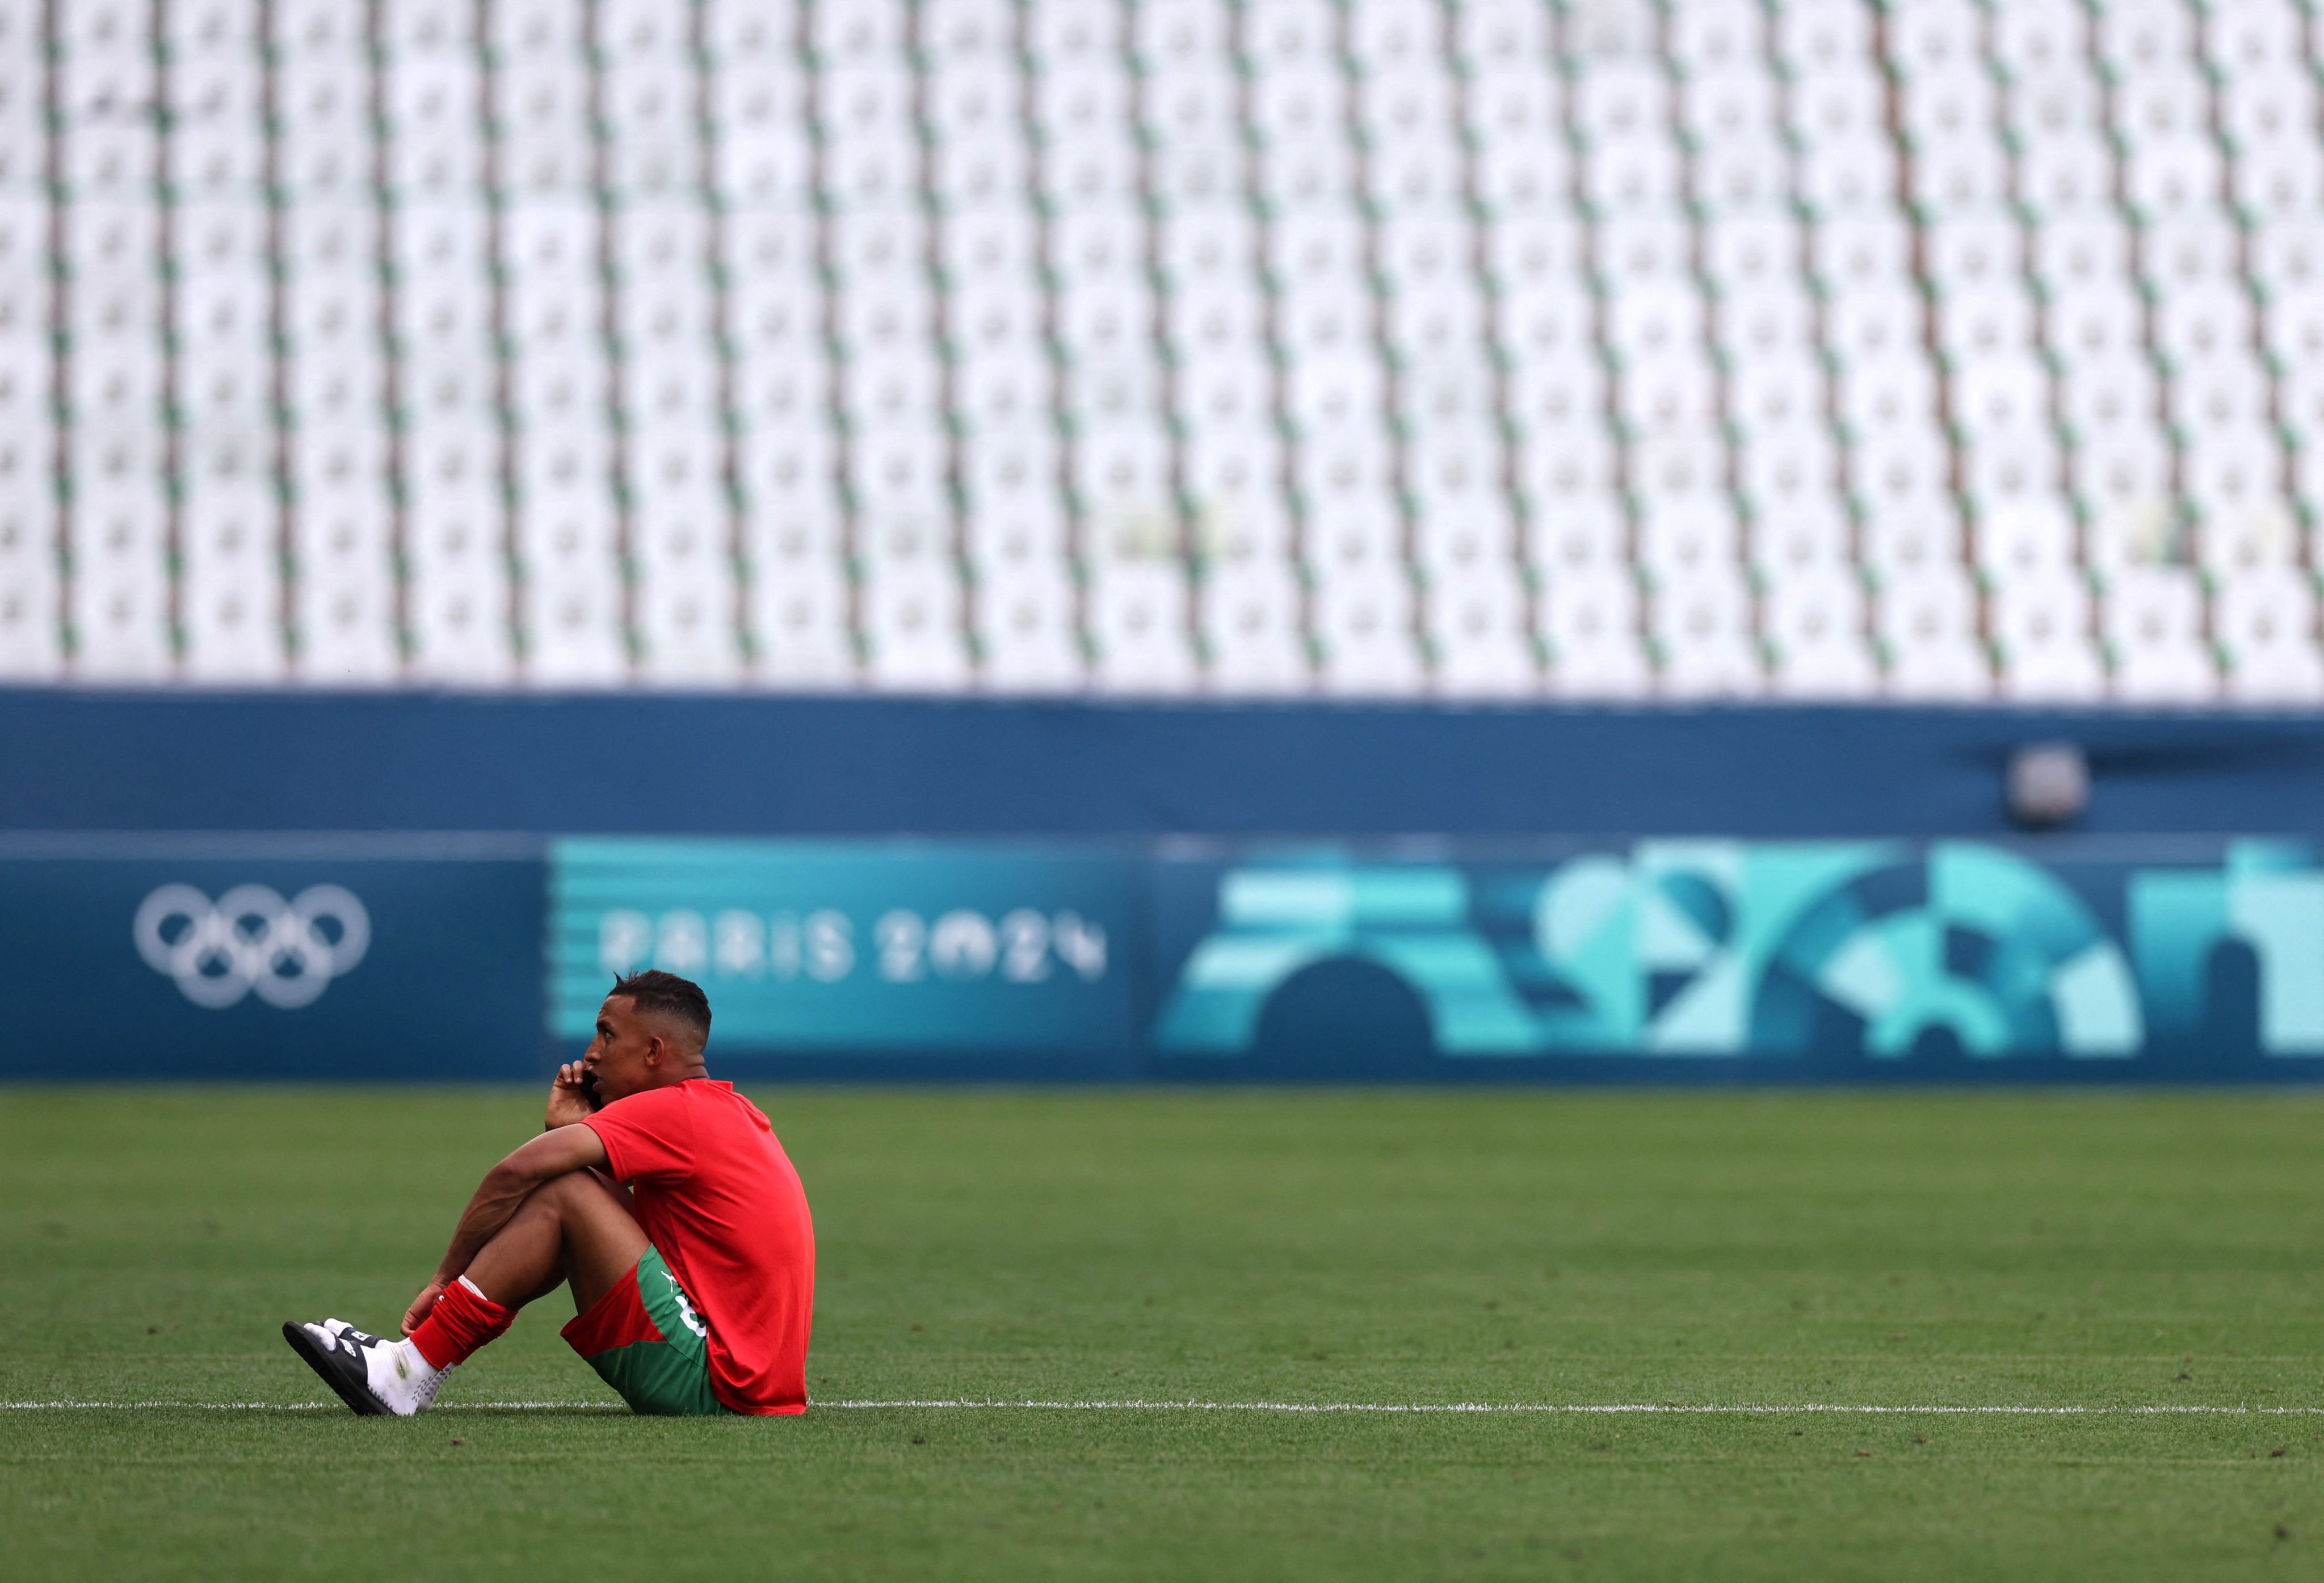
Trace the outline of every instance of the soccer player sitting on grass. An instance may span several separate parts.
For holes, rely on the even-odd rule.
[[[449,1371],[508,1328],[521,1306],[569,1284],[577,1317],[561,1332],[636,1412],[659,1414],[801,1413],[813,1297],[814,1235],[803,1187],[765,1116],[728,1084],[708,1079],[703,1058],[712,1015],[696,985],[660,970],[616,978],[583,1060],[562,1066],[550,1089],[545,1131],[492,1168],[471,1199],[436,1274],[409,1307],[400,1340],[370,1336],[337,1319],[283,1326],[287,1340],[356,1413],[409,1415],[430,1407]]]

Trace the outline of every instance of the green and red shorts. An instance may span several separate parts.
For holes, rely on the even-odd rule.
[[[562,1335],[637,1414],[711,1416],[731,1413],[712,1393],[707,1360],[707,1328],[699,1310],[656,1249],[650,1245],[631,1272],[563,1329]]]

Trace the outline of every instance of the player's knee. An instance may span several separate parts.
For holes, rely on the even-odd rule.
[[[565,1219],[584,1205],[583,1193],[594,1185],[584,1173],[576,1172],[552,1178],[537,1185],[528,1196],[522,1207],[537,1213],[552,1214]]]

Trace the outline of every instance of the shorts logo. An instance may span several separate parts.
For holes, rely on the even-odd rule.
[[[672,1296],[677,1305],[681,1321],[696,1335],[706,1339],[709,1333],[706,1324],[697,1316],[686,1292],[674,1275],[665,1272],[665,1278],[669,1281]]]
[[[155,970],[172,978],[189,1002],[218,1010],[239,1003],[254,990],[267,1004],[290,1009],[313,1004],[334,978],[356,967],[367,951],[371,932],[369,915],[358,897],[337,884],[312,885],[288,902],[267,885],[237,885],[215,901],[190,885],[173,884],[159,887],[145,898],[135,916],[132,934],[142,958]]]

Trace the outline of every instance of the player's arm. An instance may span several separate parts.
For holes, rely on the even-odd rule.
[[[434,1278],[417,1297],[405,1316],[403,1328],[407,1335],[425,1319],[444,1290],[466,1271],[476,1254],[509,1221],[521,1203],[540,1184],[577,1170],[604,1168],[609,1162],[605,1148],[595,1131],[586,1125],[567,1125],[549,1131],[521,1145],[487,1172],[461,1217],[447,1253]]]

